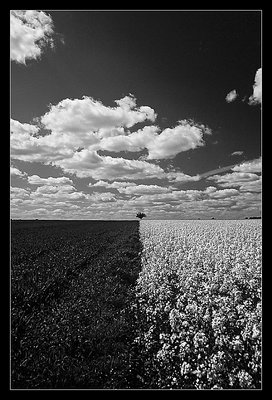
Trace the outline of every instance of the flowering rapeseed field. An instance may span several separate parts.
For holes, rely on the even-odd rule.
[[[142,267],[136,288],[137,300],[134,306],[139,328],[137,332],[136,342],[143,361],[141,376],[143,386],[151,388],[228,389],[257,389],[261,387],[261,255],[261,220],[181,221],[140,221],[140,235],[143,246],[142,255]]]

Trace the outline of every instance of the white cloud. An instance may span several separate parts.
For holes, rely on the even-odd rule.
[[[68,184],[56,185],[51,185],[44,183],[33,190],[15,187],[11,187],[11,209],[12,215],[23,217],[28,217],[33,218],[36,213],[36,210],[41,208],[47,211],[49,219],[55,209],[59,209],[69,218],[75,216],[80,217],[84,216],[86,208],[91,205],[92,207],[99,208],[101,204],[111,202],[112,205],[116,200],[114,193],[99,193],[87,194],[77,190],[73,186]]]
[[[121,193],[123,188],[126,195],[131,197],[125,199],[110,192],[105,193],[97,192],[90,194],[79,192],[73,187],[68,185],[59,187],[46,185],[42,185],[32,192],[19,188],[13,188],[12,207],[12,215],[19,215],[26,218],[33,217],[38,209],[45,209],[49,219],[55,209],[62,210],[63,218],[96,218],[101,219],[110,218],[134,218],[139,208],[143,209],[151,218],[162,218],[166,215],[171,218],[171,216],[191,218],[214,215],[219,216],[234,216],[242,210],[244,213],[257,212],[260,206],[260,195],[256,190],[246,191],[236,188],[229,188],[217,189],[214,185],[202,190],[174,190],[168,188],[169,192],[162,193],[158,185],[134,185],[130,182],[109,182],[101,181],[89,186],[112,188],[114,186],[119,188]],[[253,184],[255,181],[245,181],[245,184]]]
[[[148,106],[137,108],[135,98],[127,96],[120,100],[115,100],[119,107],[108,107],[88,96],[83,96],[83,99],[64,99],[56,105],[52,105],[49,111],[41,119],[42,124],[53,132],[58,133],[63,133],[84,134],[99,130],[100,128],[107,129],[112,129],[122,127],[129,128],[136,124],[147,120],[154,121],[156,117],[154,110]],[[131,99],[130,103],[127,99]]]
[[[107,202],[116,201],[115,195],[113,193],[109,192],[105,192],[101,193],[98,192],[94,192],[94,193],[90,195],[89,199],[95,202],[104,201],[102,202]]]
[[[52,133],[46,136],[38,136],[39,130],[37,126],[29,124],[22,124],[17,121],[11,120],[11,134],[10,145],[12,158],[30,162],[34,161],[57,166],[63,169],[65,172],[72,173],[79,177],[92,177],[95,179],[103,179],[116,180],[137,179],[158,177],[162,177],[164,173],[163,169],[158,166],[145,161],[135,160],[129,160],[122,158],[115,158],[108,156],[100,156],[91,146],[78,150],[78,146],[85,145],[84,141],[80,141],[73,140],[73,135]]]
[[[256,174],[248,172],[233,172],[223,175],[214,175],[207,178],[207,180],[213,180],[221,187],[227,188],[236,187],[243,191],[261,191],[261,177]]]
[[[34,210],[34,215],[37,214],[48,214],[48,210],[45,208],[39,208]]]
[[[125,135],[127,134],[125,128],[123,127],[116,127],[114,128],[101,128],[97,131],[95,133],[95,137],[100,139],[115,136]]]
[[[161,134],[156,136],[154,141],[150,141],[147,145],[148,153],[147,159],[151,160],[154,159],[170,159],[175,157],[178,153],[182,152],[202,146],[204,146],[203,135],[206,134],[211,134],[210,129],[198,124],[188,120],[181,120],[177,126],[173,128],[167,128],[161,132]]]
[[[205,204],[205,201],[211,201],[214,205],[218,201],[236,198],[239,194],[239,191],[236,189],[227,189],[219,190],[214,187],[209,187],[203,190],[180,190],[172,191],[168,193],[146,193],[136,199],[133,200],[135,204],[154,204],[154,202],[160,204],[169,203],[176,206],[180,205],[182,207],[183,202],[186,202],[186,207],[190,204],[200,203]]]
[[[255,81],[253,87],[253,93],[250,97],[249,100],[249,104],[251,105],[262,104],[262,68],[259,68],[256,73],[255,76]]]
[[[96,182],[93,184],[91,184],[90,182],[89,187],[95,187],[99,186],[107,188],[112,188],[116,189],[125,188],[129,186],[136,186],[136,183],[134,182],[116,182],[110,183],[105,181],[99,180],[100,181]]]
[[[40,124],[50,132],[46,135],[40,135],[40,129],[37,125],[25,124],[21,124],[19,121],[11,120],[11,155],[13,158],[31,162],[32,161],[44,162],[48,164],[55,160],[59,160],[70,159],[75,156],[79,150],[83,150],[92,153],[88,150],[93,150],[93,156],[94,156],[98,162],[99,157],[94,150],[104,149],[100,144],[104,138],[109,141],[109,146],[112,137],[123,137],[128,133],[124,130],[137,123],[155,119],[155,113],[149,106],[132,109],[128,107],[134,106],[134,101],[130,104],[126,101],[127,106],[126,108],[120,100],[122,106],[112,108],[104,106],[103,104],[88,97],[84,97],[81,99],[66,99],[54,106],[51,106],[50,111],[40,118]]]
[[[147,126],[125,136],[121,135],[104,138],[98,143],[91,148],[98,150],[98,149],[111,151],[115,152],[126,151],[136,152],[147,148],[148,154],[145,160],[164,159],[172,159],[178,154],[182,152],[197,148],[197,147],[204,146],[203,135],[212,133],[209,128],[187,120],[181,120],[175,128],[167,128],[160,133],[158,126]]]
[[[211,194],[217,191],[216,187],[212,186],[210,186],[206,188],[204,192],[208,194]]]
[[[150,178],[162,178],[164,175],[164,170],[159,166],[144,161],[134,160],[130,160],[122,158],[115,158],[108,156],[100,156],[94,151],[85,149],[80,152],[75,153],[71,158],[69,158],[52,162],[52,164],[61,167],[66,172],[75,174],[77,177],[82,178],[90,177],[99,180],[117,180],[115,179],[124,180]]]
[[[188,182],[199,181],[201,177],[200,176],[200,175],[191,176],[182,172],[174,171],[170,172],[166,172],[165,175],[165,176],[170,182],[175,183],[184,183]]]
[[[231,156],[238,156],[244,154],[244,151],[235,151],[231,153]]]
[[[91,147],[97,150],[99,149],[113,152],[128,151],[133,152],[137,152],[144,149],[149,147],[149,143],[153,142],[157,139],[158,135],[159,127],[153,126],[146,126],[142,129],[140,129],[125,136],[121,135],[104,138],[96,145]]]
[[[29,124],[25,123],[21,123],[18,121],[11,119],[10,124],[11,133],[14,133],[16,136],[26,138],[30,136],[33,137],[38,133],[39,129],[36,125]]]
[[[17,176],[23,178],[27,176],[27,174],[14,167],[10,167],[10,175],[13,176]]]
[[[214,199],[219,199],[228,198],[230,197],[239,195],[239,191],[236,189],[222,189],[224,190],[220,190],[214,191],[209,193],[209,196]]]
[[[255,76],[255,80],[253,86],[253,94],[249,97],[248,102],[249,105],[253,105],[262,104],[262,68],[259,68],[256,72]],[[236,100],[238,96],[238,92],[234,89],[227,94],[225,98],[226,102],[230,103]],[[246,100],[247,96],[244,96],[241,101],[243,102]]]
[[[256,173],[260,173],[262,170],[262,158],[260,157],[257,159],[256,159],[249,161],[244,162],[241,164],[237,165],[232,168],[232,171],[239,172],[244,172],[248,173],[249,172]]]
[[[117,190],[121,193],[129,195],[139,195],[146,194],[165,193],[169,192],[172,190],[169,188],[156,185],[145,185],[139,184],[141,185],[122,187],[118,188]]]
[[[148,153],[145,160],[164,159],[170,159],[175,157],[178,153],[204,146],[203,135],[212,133],[209,128],[190,120],[181,120],[175,128],[167,128],[160,133],[157,126],[148,126],[131,133],[126,129],[138,123],[148,120],[154,121],[156,115],[152,109],[147,106],[135,108],[136,101],[134,97],[127,96],[122,99],[116,101],[119,106],[113,108],[104,106],[101,102],[96,101],[89,97],[84,97],[80,99],[66,99],[51,107],[48,113],[40,118],[41,125],[51,133],[41,136],[39,126],[28,124],[22,124],[18,121],[11,120],[11,157],[25,161],[35,161],[47,163],[58,161],[65,164],[82,158],[83,154],[88,153],[88,158],[92,154],[96,163],[103,160],[97,153],[98,149],[114,152],[126,151],[135,152],[146,149]]]
[[[50,140],[52,135],[42,136],[38,136],[40,130],[38,126],[31,124],[24,123],[11,119],[10,126],[11,131],[10,140],[10,152],[11,158],[31,162],[35,161],[49,164],[53,159],[62,159],[66,157],[70,157],[74,152],[66,146],[64,140],[62,145],[60,139],[58,144],[54,139]]]
[[[235,89],[231,91],[230,91],[225,98],[226,102],[230,103],[231,102],[235,101],[238,96],[238,94],[236,90]]]
[[[262,186],[262,178],[259,174],[261,173],[262,169],[262,158],[260,157],[257,159],[247,161],[229,168],[232,172],[224,174],[213,174],[212,176],[206,177],[207,180],[216,182],[220,187],[227,188],[239,188],[239,192],[261,192]],[[222,169],[214,170],[217,172],[223,171],[223,167]]]
[[[73,208],[74,212],[79,212],[90,206],[95,213],[93,206],[98,207],[97,211],[111,211],[100,206],[110,202],[110,206],[117,210],[124,209],[128,206],[151,205],[155,203],[160,206],[167,201],[177,205],[181,202],[199,201],[210,194],[196,190],[179,191],[175,188],[149,184],[137,184],[132,181],[146,179],[160,179],[175,183],[181,183],[200,180],[199,176],[190,176],[172,168],[165,170],[158,165],[149,161],[175,158],[177,153],[204,146],[204,134],[212,134],[209,128],[190,120],[180,120],[177,126],[160,131],[160,128],[154,125],[148,125],[131,133],[129,128],[140,122],[154,121],[156,117],[154,110],[147,106],[136,107],[136,99],[132,94],[116,101],[117,107],[107,107],[89,97],[78,99],[66,99],[54,106],[50,106],[48,113],[41,117],[36,125],[11,120],[11,158],[31,162],[35,161],[61,168],[64,173],[72,174],[80,178],[91,178],[99,181],[88,187],[104,187],[108,189],[115,189],[121,194],[95,192],[91,194],[76,190],[71,179],[64,176],[55,178],[51,177],[43,178],[37,175],[28,176],[28,183],[35,189],[21,194],[14,203],[14,207],[26,207],[26,214],[32,210],[42,207],[49,210],[69,209],[72,214],[72,205],[80,205],[80,209]],[[100,154],[101,149],[116,152],[125,151],[135,152],[146,150],[146,157],[137,160]],[[47,132],[45,136],[41,128],[45,128]],[[223,190],[218,196],[223,197]]]
[[[30,193],[29,192],[28,190],[22,188],[16,187],[11,186],[10,191],[11,189],[11,199],[26,199],[28,198]]]
[[[46,45],[53,46],[53,22],[51,16],[41,11],[29,10],[12,10],[10,13],[10,52],[11,60],[16,62],[25,64],[27,59],[39,59]]]
[[[39,185],[60,186],[64,185],[73,184],[73,181],[67,177],[61,177],[53,178],[55,177],[42,178],[37,175],[33,175],[28,177],[28,183],[32,185]]]
[[[240,192],[252,192],[261,193],[262,189],[262,178],[260,175],[259,179],[252,181],[246,182],[240,185],[240,189],[239,187]]]
[[[225,198],[219,199],[221,198],[216,199],[210,198],[202,201],[199,205],[200,205],[200,209],[204,210],[207,212],[214,211],[215,209],[224,211],[237,203],[237,200],[232,198]],[[194,205],[196,209],[198,205]]]
[[[65,211],[64,210],[59,208],[60,209],[55,209],[52,211],[50,212],[54,215],[56,215],[65,213]]]
[[[65,196],[75,192],[75,188],[73,186],[69,185],[60,186],[50,185],[43,185],[41,186],[40,186],[33,192],[30,194],[41,195],[46,195],[44,196],[50,195],[48,196],[55,195],[60,196],[65,195]]]
[[[74,201],[85,201],[90,199],[90,195],[82,192],[83,191],[77,191],[75,187],[68,183],[65,185],[64,181],[60,184],[51,184],[40,181],[40,186],[28,193],[28,199],[32,201],[24,203],[35,207],[40,204],[41,204],[51,209],[52,207],[56,206],[57,203],[61,204],[65,203],[69,204]]]
[[[115,101],[117,107],[107,107],[100,102],[86,96],[81,99],[64,99],[56,105],[51,105],[49,111],[39,119],[37,125],[11,120],[11,158],[29,162],[39,162],[59,167],[66,173],[74,174],[80,178],[89,177],[98,180],[123,181],[150,178],[166,179],[177,182],[182,182],[199,179],[199,177],[191,177],[181,172],[165,172],[159,165],[149,162],[151,160],[170,159],[175,157],[179,153],[205,145],[203,135],[212,133],[209,128],[192,120],[181,120],[176,127],[164,129],[161,133],[157,126],[151,125],[133,132],[128,131],[132,126],[141,122],[154,121],[156,117],[154,110],[148,106],[136,107],[136,98],[131,94]],[[114,157],[98,154],[102,150],[114,152],[127,151],[134,152],[146,150],[147,155],[137,160],[126,159],[121,157]],[[49,134],[44,135],[41,128],[45,128]]]
[[[128,111],[131,109],[136,107],[136,99],[134,95],[133,94],[129,94],[129,96],[126,96],[119,100],[115,100],[115,103],[119,105],[122,108]]]

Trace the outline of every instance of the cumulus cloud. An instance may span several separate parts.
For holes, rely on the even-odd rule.
[[[201,125],[189,120],[181,120],[177,126],[173,128],[167,128],[161,132],[161,134],[156,136],[155,140],[149,142],[147,146],[148,152],[147,159],[151,160],[154,159],[170,159],[175,157],[179,153],[192,149],[199,147],[204,146],[204,142],[203,137],[204,134],[211,134],[211,130],[203,125]]]
[[[66,202],[81,200],[85,201],[90,199],[90,195],[82,192],[83,191],[77,191],[74,186],[68,184],[66,185],[46,185],[38,186],[37,189],[31,192],[29,198],[35,202],[31,204],[47,204],[49,200],[53,205],[55,201]]]
[[[21,137],[26,139],[29,136],[33,137],[38,133],[39,129],[40,128],[35,125],[25,123],[21,123],[18,121],[11,119],[10,124],[11,134],[16,134],[19,138],[21,135]]]
[[[32,192],[33,195],[33,193],[38,194],[48,195],[55,194],[66,194],[71,193],[75,191],[75,189],[73,186],[69,185],[60,186],[52,185],[42,185],[37,188],[35,192]]]
[[[255,80],[253,86],[253,94],[249,97],[248,102],[249,105],[253,105],[262,104],[262,68],[259,68],[256,72],[255,76]],[[238,95],[237,91],[234,89],[227,94],[225,98],[226,102],[229,103],[233,102],[237,99]],[[241,101],[243,102],[246,101],[247,96],[244,96]]]
[[[13,176],[17,176],[21,178],[23,178],[27,176],[27,174],[14,167],[10,167],[10,175]]]
[[[28,198],[30,193],[29,192],[27,189],[19,188],[20,187],[15,187],[11,186],[10,190],[11,194],[11,199],[15,198],[18,199],[24,199]]]
[[[64,99],[56,105],[51,105],[50,110],[40,118],[40,125],[50,133],[41,136],[39,125],[22,124],[18,121],[11,120],[11,155],[15,158],[25,161],[36,161],[48,163],[58,160],[65,160],[77,159],[77,153],[83,150],[94,156],[97,163],[100,159],[96,152],[103,149],[112,152],[128,151],[137,152],[146,149],[148,153],[145,159],[149,160],[172,159],[179,153],[205,145],[203,135],[212,133],[208,127],[190,120],[182,120],[173,128],[168,128],[161,131],[156,125],[147,126],[134,132],[127,130],[137,123],[149,121],[153,122],[156,117],[154,110],[148,106],[136,107],[136,99],[131,95],[116,101],[118,107],[107,107],[91,98],[86,96],[81,99]],[[78,157],[82,158],[82,154]]]
[[[166,171],[165,176],[170,182],[175,183],[183,183],[190,182],[199,181],[201,177],[200,175],[191,176],[178,171],[170,171],[172,172],[167,172]]]
[[[89,196],[89,200],[91,200],[95,202],[103,201],[104,202],[109,202],[116,201],[115,195],[113,193],[109,192],[105,192],[101,193],[97,192],[95,192]]]
[[[210,212],[216,211],[218,217],[227,211],[231,217],[233,211],[242,210],[249,212],[258,208],[260,204],[260,194],[252,188],[248,191],[242,190],[242,186],[238,187],[228,187],[219,189],[214,186],[209,186],[205,189],[199,190],[175,190],[171,187],[165,188],[155,185],[138,185],[133,182],[108,182],[102,180],[88,186],[93,187],[117,188],[119,192],[118,196],[111,192],[102,193],[96,192],[89,194],[78,191],[70,185],[57,186],[42,185],[32,191],[19,188],[12,188],[12,215],[19,215],[27,218],[32,217],[37,209],[43,208],[49,217],[54,214],[53,210],[63,210],[63,216],[70,218],[89,218],[91,214],[93,218],[107,218],[111,216],[119,218],[133,218],[139,207],[154,218],[164,217],[166,212],[180,217],[182,212],[188,218],[196,218],[197,215],[202,216],[209,215]],[[257,181],[244,180],[244,184],[252,184]],[[125,199],[122,195],[128,196]]]
[[[240,182],[250,181],[258,179],[260,177],[256,174],[247,172],[233,172],[228,174],[220,175],[214,175],[210,177],[207,178],[207,180],[213,180],[221,184],[228,183],[232,184],[239,185]]]
[[[65,172],[74,174],[80,178],[85,178],[89,177],[98,180],[102,180],[106,179],[112,181],[117,179],[124,180],[150,178],[160,178],[164,177],[164,171],[160,166],[143,161],[125,159],[121,157],[101,156],[92,150],[85,149],[80,152],[75,153],[72,157],[66,159],[53,161],[52,164],[61,167]]]
[[[181,120],[177,126],[173,128],[167,128],[161,132],[157,126],[147,126],[125,136],[123,134],[105,138],[91,148],[98,150],[99,149],[115,152],[126,151],[136,152],[145,149],[148,151],[148,155],[146,156],[146,160],[172,159],[178,154],[182,152],[197,148],[205,145],[203,138],[204,134],[210,134],[211,132],[208,127],[193,122],[188,120]]]
[[[154,121],[156,117],[154,110],[148,106],[136,108],[136,98],[128,95],[122,99],[114,101],[118,104],[118,107],[108,107],[88,96],[83,96],[83,99],[64,99],[56,105],[52,105],[50,109],[41,119],[42,124],[53,132],[59,133],[82,134],[96,131],[101,128],[106,129],[112,129],[122,127],[129,128],[136,124],[147,120]]]
[[[65,137],[57,137],[53,133],[46,136],[39,136],[40,127],[36,125],[24,123],[11,119],[10,126],[11,133],[10,138],[10,152],[11,158],[31,162],[41,162],[49,165],[54,159],[62,159],[72,156],[77,149],[70,148],[65,141]]]
[[[129,195],[140,195],[144,194],[165,193],[170,192],[171,190],[176,188],[169,187],[165,187],[157,185],[144,185],[142,184],[138,185],[134,182],[113,182],[111,183],[104,181],[101,180],[93,184],[89,183],[89,187],[104,187],[108,189],[116,189],[119,193]]]
[[[96,101],[89,97],[84,97],[81,99],[66,99],[55,105],[50,107],[50,109],[45,115],[41,117],[39,125],[21,124],[19,121],[11,120],[11,157],[25,161],[35,161],[49,163],[55,160],[61,160],[74,157],[79,150],[101,150],[110,148],[115,144],[111,144],[110,140],[114,137],[122,138],[127,134],[126,129],[137,123],[148,120],[153,121],[156,116],[153,109],[147,106],[136,108],[134,97],[131,103],[126,100],[120,99],[121,105],[112,108],[104,106],[101,102]],[[48,130],[49,134],[45,135],[40,135],[40,126]],[[104,145],[99,145],[104,139],[109,142]],[[96,155],[96,162],[100,158]],[[93,151],[94,158],[96,153]],[[117,151],[121,151],[118,147]]]
[[[245,162],[238,165],[233,166],[231,169],[232,172],[226,174],[220,175],[218,174],[208,177],[207,180],[213,181],[221,187],[226,188],[237,188],[240,194],[243,193],[261,193],[262,187],[262,178],[260,174],[262,170],[262,158],[260,158]]]
[[[239,189],[241,193],[242,192],[251,193],[249,192],[261,193],[262,189],[262,178],[260,175],[259,179],[257,179],[253,181],[249,181],[241,184]]]
[[[238,94],[236,90],[235,89],[231,91],[226,95],[225,99],[227,103],[229,103],[235,101],[238,96]]]
[[[115,103],[119,105],[120,107],[129,111],[131,109],[135,107],[136,107],[136,99],[134,95],[130,93],[129,95],[124,97],[119,100],[115,100]]]
[[[11,60],[16,61],[14,62],[25,64],[27,59],[39,59],[46,46],[53,46],[53,22],[51,16],[42,11],[28,10],[11,10],[10,15],[10,52]]]
[[[216,191],[207,192],[211,198],[216,199],[228,198],[230,197],[239,195],[239,191],[237,189],[233,189],[229,188],[231,189],[216,190]]]
[[[52,165],[61,168],[64,173],[73,174],[80,178],[92,178],[96,180],[127,181],[149,178],[166,179],[172,182],[179,182],[194,181],[200,179],[173,170],[167,172],[157,164],[150,162],[151,160],[173,159],[178,153],[204,146],[204,135],[211,134],[211,130],[207,127],[192,120],[180,120],[177,126],[160,131],[160,128],[154,125],[147,125],[131,133],[130,128],[139,123],[154,122],[156,115],[154,110],[147,106],[137,107],[135,97],[130,94],[115,102],[116,107],[108,107],[90,97],[85,96],[81,99],[65,99],[55,105],[50,106],[49,111],[32,124],[11,120],[11,158],[29,162],[39,162]],[[105,155],[100,151],[118,152],[123,151],[138,152],[144,150],[148,153],[145,156],[136,160]],[[55,183],[49,180],[46,182],[33,176],[28,182],[32,185],[34,181],[39,185]],[[42,133],[45,128],[46,134]]]
[[[70,178],[66,177],[61,177],[53,178],[55,177],[41,178],[40,176],[36,175],[33,175],[28,177],[28,183],[32,185],[42,185],[57,186],[68,185],[73,184],[73,182]]]
[[[81,178],[87,177],[91,177],[98,180],[103,179],[115,180],[119,178],[122,180],[161,177],[164,175],[164,170],[157,165],[152,164],[145,161],[135,160],[130,160],[119,157],[101,156],[90,145],[86,148],[78,148],[78,146],[86,143],[73,141],[69,136],[66,142],[65,137],[61,140],[63,135],[59,136],[53,133],[46,136],[38,136],[39,130],[37,126],[29,124],[22,124],[17,121],[11,120],[11,137],[10,141],[11,153],[11,158],[30,162],[34,161],[53,165],[62,168],[64,172],[72,173]]]
[[[158,136],[159,128],[153,125],[151,126],[146,126],[142,129],[140,129],[127,135],[117,135],[110,137],[104,138],[96,145],[91,147],[95,149],[105,150],[113,152],[128,151],[133,152],[137,152],[147,148],[152,141],[155,141]]]
[[[179,218],[194,219],[198,217],[206,217],[210,218],[211,214],[219,218],[223,217],[225,218],[241,216],[241,211],[247,213],[256,212],[260,206],[260,194],[256,192],[245,192],[235,188],[218,189],[214,186],[210,186],[202,190],[182,190],[164,194],[146,194],[130,200],[126,203],[128,207],[133,208],[142,207],[147,214],[151,214],[153,218],[165,218],[165,213],[167,213],[168,218],[175,217]]]
[[[261,192],[261,183],[262,177],[254,173],[246,172],[233,172],[223,175],[215,175],[206,179],[208,180],[212,180],[216,182],[220,187],[229,188],[236,187],[234,188],[239,188],[240,191],[245,192],[243,191],[254,192]]]
[[[156,185],[145,185],[139,184],[141,185],[134,185],[125,187],[121,187],[117,189],[120,193],[128,195],[139,195],[146,194],[165,193],[169,192],[172,190],[169,188]]]
[[[250,160],[252,161],[247,161],[233,167],[232,170],[232,171],[239,172],[244,172],[260,173],[262,170],[262,159],[260,156],[258,159]]]
[[[199,179],[207,178],[210,180],[216,180],[217,177],[228,176],[226,175],[222,175],[223,172],[231,171],[236,172],[245,172],[260,173],[262,169],[262,158],[260,157],[257,159],[243,162],[239,164],[235,164],[224,167],[222,167],[203,173],[199,175]]]
[[[249,100],[249,104],[252,105],[262,104],[262,68],[259,68],[256,73],[255,76],[255,81],[253,87],[253,93],[250,97]]]
[[[183,202],[190,203],[195,203],[193,202],[202,203],[207,200],[211,200],[214,202],[221,200],[230,199],[239,195],[239,191],[236,189],[217,189],[214,187],[209,187],[202,190],[183,190],[169,191],[169,193],[145,193],[134,201],[139,202],[145,202],[151,204],[155,202],[159,204],[160,202],[163,204],[165,203],[177,205],[182,205]]]
[[[209,194],[213,193],[217,191],[216,187],[212,186],[210,186],[205,189],[205,193]]]
[[[136,183],[134,182],[114,182],[110,183],[105,181],[99,180],[100,181],[96,182],[93,184],[91,184],[90,182],[89,187],[95,187],[99,186],[107,188],[112,188],[116,189],[125,188],[129,186],[136,186]]]
[[[45,215],[43,214],[47,215],[49,213],[48,209],[44,208],[38,208],[34,210],[34,215],[38,215],[40,214]]]

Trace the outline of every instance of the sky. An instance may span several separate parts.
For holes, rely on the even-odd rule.
[[[134,219],[138,211],[144,212],[148,219],[239,219],[261,215],[262,121],[262,10],[211,11],[183,10],[10,10],[10,187],[10,217],[16,219]]]

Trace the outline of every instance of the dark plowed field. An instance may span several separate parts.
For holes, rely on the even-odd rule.
[[[134,321],[131,305],[134,294],[134,288],[141,266],[140,260],[141,244],[139,238],[139,221],[12,221],[11,226],[11,388],[119,388],[138,387],[137,378],[134,372],[135,357],[133,353]]]

